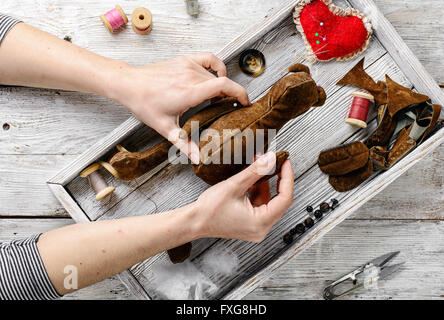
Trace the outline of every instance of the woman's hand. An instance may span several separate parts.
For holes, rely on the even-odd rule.
[[[274,169],[276,158],[274,153],[270,152],[261,157],[245,170],[227,180],[212,187],[203,193],[196,202],[197,212],[196,219],[199,223],[199,237],[211,237],[235,239],[258,242],[264,239],[274,224],[278,221],[293,202],[293,192],[294,176],[290,160],[285,162],[279,175],[277,196],[270,200],[269,181],[254,185],[259,179]],[[250,197],[246,196],[248,191]]]
[[[226,77],[226,67],[223,62],[214,55],[209,53],[203,53],[178,58],[143,67],[137,67],[127,66],[119,71],[120,79],[117,86],[110,91],[110,98],[128,107],[136,116],[140,120],[161,134],[188,156],[195,163],[199,163],[199,150],[195,143],[190,140],[180,140],[179,135],[180,129],[178,123],[180,116],[190,108],[195,106],[210,98],[225,96],[236,97],[244,106],[249,104],[248,94],[244,88]],[[216,77],[210,70],[217,72]]]

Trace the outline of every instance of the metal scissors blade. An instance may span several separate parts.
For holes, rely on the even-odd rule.
[[[395,257],[401,252],[399,251],[394,252],[388,253],[372,260],[366,264],[372,264],[379,267],[383,267],[384,265]]]

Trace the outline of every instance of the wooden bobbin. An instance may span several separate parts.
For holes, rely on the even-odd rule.
[[[96,195],[95,199],[98,201],[103,200],[114,192],[115,188],[108,185],[104,179],[98,171],[101,166],[97,163],[90,166],[84,170],[80,173],[80,177],[87,178],[90,185],[94,191]]]
[[[347,123],[351,125],[357,126],[362,128],[366,128],[367,126],[366,119],[358,119],[354,118],[347,117],[345,121]],[[369,93],[360,91],[356,91],[351,94],[353,98],[357,97],[369,100],[369,104],[371,104],[374,100],[374,96]],[[368,116],[366,115],[365,114],[365,118]]]
[[[113,34],[115,31],[112,27],[108,20],[106,18],[104,14],[103,13],[100,17],[102,21],[110,33]],[[119,5],[116,5],[115,7],[119,12],[125,23],[126,25],[128,22],[129,21],[127,16],[123,10]]]
[[[151,13],[148,9],[141,7],[134,9],[131,19],[132,21],[132,27],[135,32],[141,35],[145,35],[151,32],[153,26],[152,19],[152,15]]]
[[[100,164],[111,174],[116,178],[119,178],[119,174],[118,173],[110,163],[106,162],[101,162]]]

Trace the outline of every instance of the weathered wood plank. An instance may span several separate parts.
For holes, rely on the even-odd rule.
[[[321,239],[308,250],[302,253],[296,258],[292,259],[260,287],[244,298],[247,299],[322,299],[322,291],[328,284],[357,267],[385,253],[400,250],[401,254],[392,263],[406,262],[404,267],[397,273],[384,280],[380,281],[375,289],[357,291],[345,299],[443,299],[439,296],[444,293],[444,251],[437,243],[443,243],[444,221],[406,221],[386,220],[382,221],[354,220],[348,220],[343,222]],[[354,216],[361,217],[359,213]]]

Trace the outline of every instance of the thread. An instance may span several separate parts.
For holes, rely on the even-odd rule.
[[[152,23],[152,16],[151,12],[147,9],[142,7],[139,7],[134,10],[131,17],[132,25],[133,30],[137,33],[143,35],[145,35],[151,32],[153,24]]]
[[[103,22],[107,28],[110,33],[113,33],[120,29],[122,26],[128,23],[128,19],[126,15],[122,9],[119,5],[116,5],[115,7],[104,14],[100,16]]]
[[[353,99],[349,114],[345,121],[346,123],[363,128],[367,128],[367,118],[371,105],[374,100],[373,96],[367,92],[356,91],[352,93]]]
[[[98,171],[100,167],[99,164],[96,163],[87,168],[80,173],[80,177],[87,178],[90,185],[96,195],[96,202],[104,199],[113,193],[115,189],[114,187],[110,187]]]

